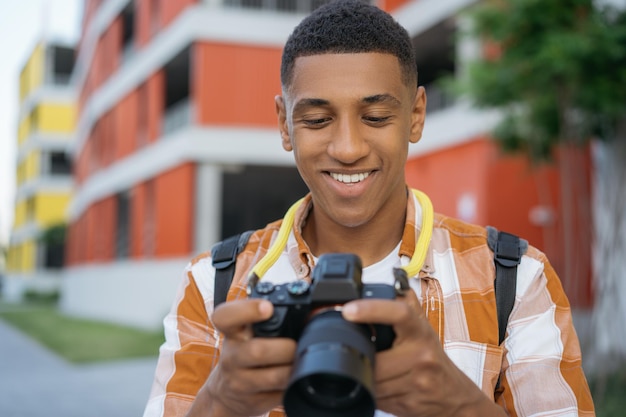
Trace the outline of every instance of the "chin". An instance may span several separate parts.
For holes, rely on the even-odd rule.
[[[338,216],[334,217],[334,221],[339,225],[346,228],[357,228],[365,225],[370,222],[372,216],[362,216],[356,217],[353,215],[348,216]]]

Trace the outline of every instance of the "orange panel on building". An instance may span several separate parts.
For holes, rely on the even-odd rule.
[[[192,91],[197,92],[196,99],[198,123],[203,124],[251,125],[276,127],[276,116],[274,108],[274,97],[281,92],[279,73],[280,69],[281,49],[228,44],[196,43],[193,49],[193,70]]]
[[[137,90],[133,90],[128,94],[114,107],[115,118],[114,116],[113,133],[111,139],[113,139],[115,160],[121,159],[131,154],[135,149],[136,140],[138,132],[137,124],[138,122],[138,97]]]
[[[478,138],[454,147],[426,154],[416,158],[411,158],[406,164],[406,176],[408,184],[423,191],[429,195],[437,212],[453,217],[458,217],[457,208],[459,200],[463,195],[471,195],[477,203],[474,216],[464,219],[476,223],[483,223],[486,219],[486,211],[484,205],[485,184],[484,179],[487,168],[486,162],[493,157],[494,148],[487,139]]]
[[[571,201],[568,205],[570,212],[569,221],[563,220],[561,179],[564,175],[558,172],[555,164],[539,167],[532,166],[525,155],[503,155],[496,143],[486,138],[478,138],[473,141],[411,159],[406,165],[407,181],[409,185],[422,190],[429,195],[437,212],[478,224],[493,226],[521,236],[546,253],[552,264],[561,277],[565,289],[573,305],[580,307],[589,306],[592,302],[590,236],[591,214],[582,208],[589,206],[580,199],[589,198],[590,184],[571,190]],[[568,157],[578,161],[575,165],[580,168],[580,175],[590,179],[590,165],[588,152],[581,150]],[[574,181],[573,184],[585,184],[585,181]]]
[[[135,45],[140,48],[147,44],[151,38],[152,34],[152,14],[157,10],[154,0],[136,0],[135,5],[136,9],[135,20],[136,33],[135,40]]]
[[[161,27],[165,27],[170,23],[187,7],[196,3],[197,3],[197,0],[179,0],[175,1],[161,0],[158,4],[152,7],[159,7],[159,14],[161,25]]]
[[[411,1],[409,0],[382,0],[378,6],[384,10],[391,12],[400,7],[405,5]],[[415,0],[413,1],[417,1],[419,0]]]
[[[161,122],[163,117],[164,105],[164,97],[163,93],[164,87],[164,72],[161,70],[149,77],[146,84],[147,90],[148,102],[146,106],[148,129],[147,127],[148,141],[151,143],[155,141],[161,134]]]
[[[155,253],[156,257],[185,256],[191,254],[193,237],[192,229],[194,220],[194,206],[195,166],[191,163],[187,163],[155,177],[156,220],[156,242]]]

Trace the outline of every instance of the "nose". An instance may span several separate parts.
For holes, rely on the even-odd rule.
[[[344,118],[338,121],[340,122],[335,124],[335,130],[327,149],[328,154],[333,158],[344,164],[353,164],[368,154],[369,150],[369,146],[362,130],[360,121],[355,120],[352,118]]]

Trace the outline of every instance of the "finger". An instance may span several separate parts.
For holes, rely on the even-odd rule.
[[[283,369],[252,370],[233,373],[228,371],[224,374],[222,364],[217,364],[203,389],[209,391],[215,403],[219,402],[233,415],[261,415],[266,411],[281,404],[283,393],[283,386],[287,384],[290,367]]]
[[[237,342],[235,347],[230,340],[225,339],[220,360],[225,366],[243,368],[255,368],[285,365],[291,366],[293,362],[297,346],[295,340],[288,338],[254,338],[244,343]]]
[[[277,366],[262,368],[250,368],[240,369],[233,373],[228,373],[229,377],[224,379],[225,389],[223,392],[230,392],[248,395],[255,394],[262,394],[285,390],[289,381],[292,369],[290,365]]]
[[[254,299],[246,299],[244,300],[237,300],[220,304],[215,310],[212,316],[212,320],[215,327],[227,337],[231,337],[243,331],[250,332],[248,328],[250,324],[265,320],[271,317],[273,310],[272,304],[268,300]]]
[[[397,326],[409,324],[417,315],[413,308],[408,303],[401,300],[367,299],[359,299],[345,304],[342,309],[343,317],[347,320],[360,323],[376,323]]]

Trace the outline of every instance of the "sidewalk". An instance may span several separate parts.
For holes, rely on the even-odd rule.
[[[0,417],[141,417],[150,390],[156,362],[155,358],[108,362],[102,364],[76,365],[66,362],[31,339],[0,320]]]

